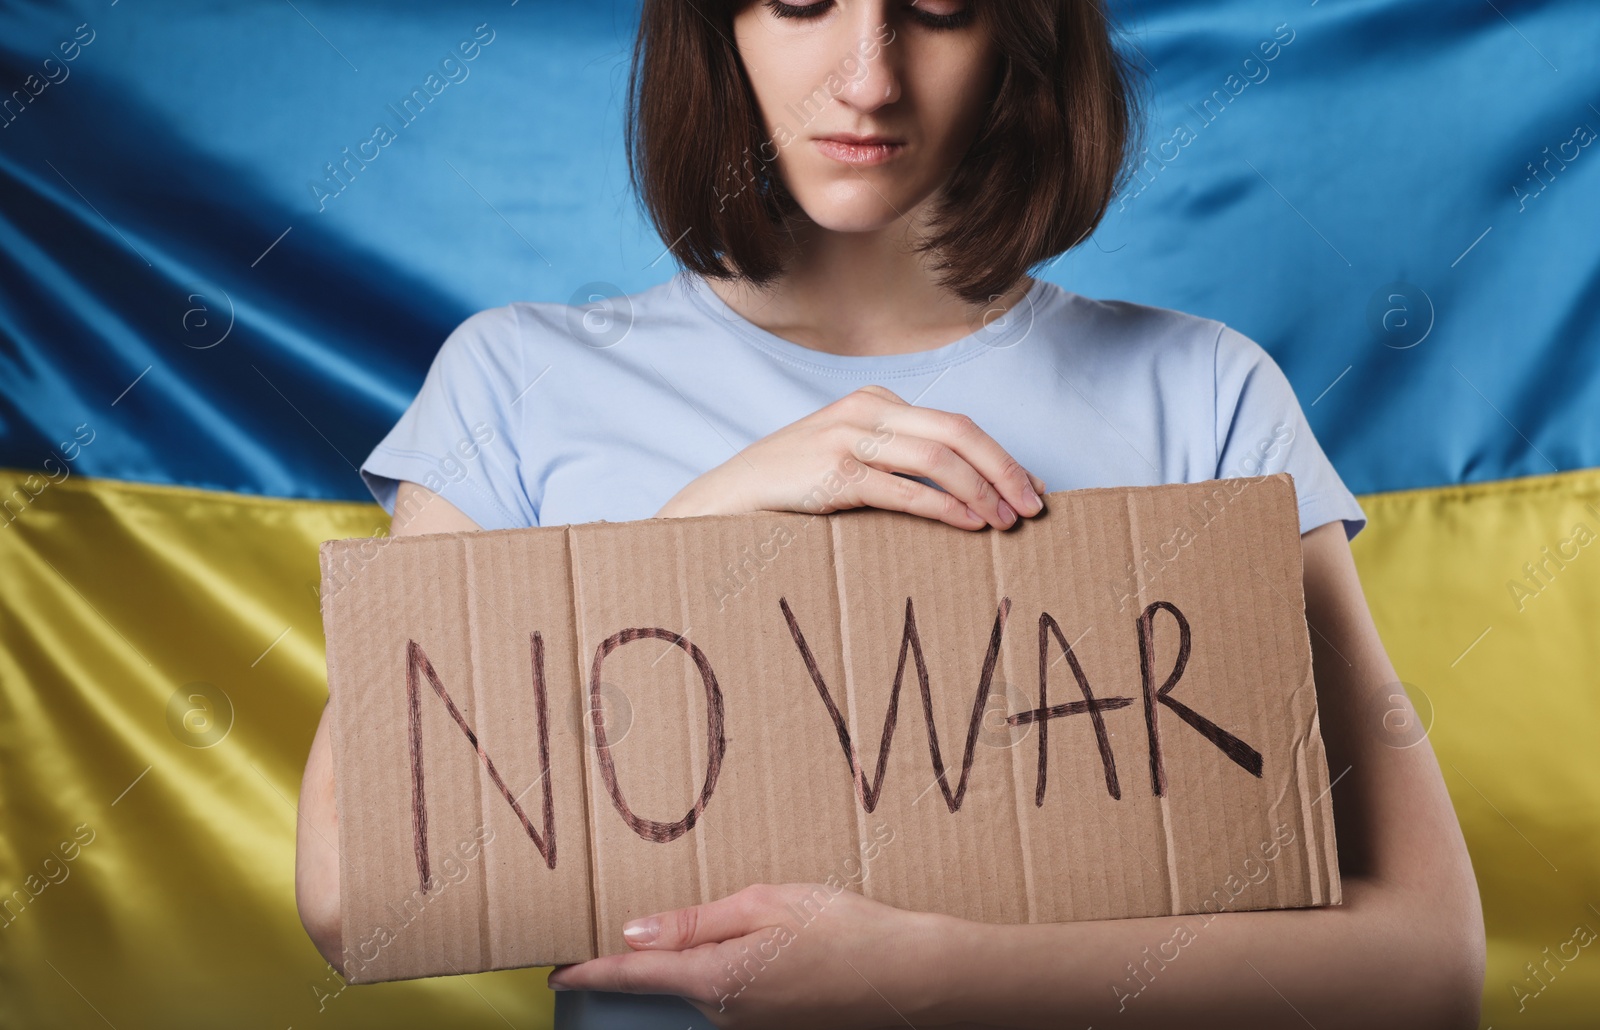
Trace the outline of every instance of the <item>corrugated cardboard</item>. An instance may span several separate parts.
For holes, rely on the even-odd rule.
[[[1007,531],[968,532],[917,517],[866,509],[827,515],[761,513],[324,543],[322,558],[348,980],[361,982],[568,962],[626,950],[619,930],[626,919],[718,898],[753,882],[841,884],[893,905],[989,921],[1035,922],[1338,904],[1340,887],[1304,607],[1296,495],[1285,474],[1196,484],[1050,493],[1046,512]]]

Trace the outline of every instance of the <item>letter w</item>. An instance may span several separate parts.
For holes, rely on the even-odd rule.
[[[414,640],[407,640],[407,695],[409,714],[409,751],[411,772],[414,849],[421,888],[425,894],[433,885],[429,862],[426,800],[425,796],[419,672],[424,675],[484,765],[492,781],[515,813],[549,869],[555,869],[556,849],[552,786],[549,774],[549,744],[547,695],[544,674],[544,654],[541,634],[535,631],[531,636],[531,656],[539,738],[539,757],[543,790],[543,836],[536,830],[508,788],[473,730],[460,713],[423,650]]]
[[[908,596],[899,659],[885,718],[873,782],[869,785],[844,720],[827,687],[818,665],[785,598],[780,598],[780,606],[808,671],[834,724],[841,746],[850,765],[859,801],[867,813],[873,812],[880,798],[897,717],[899,699],[908,650],[914,655],[929,743],[932,765],[949,811],[955,813],[961,806],[972,764],[975,746],[1000,648],[1004,626],[1011,604],[1009,597],[1002,597],[998,608],[971,713],[959,780],[953,794],[949,787],[932,711],[931,688],[914,616],[912,600]]]

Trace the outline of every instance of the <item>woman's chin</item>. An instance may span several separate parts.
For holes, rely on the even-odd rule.
[[[808,218],[819,228],[837,232],[871,232],[888,228],[901,219],[916,203],[912,200],[902,203],[886,190],[858,180],[853,183],[840,183],[829,187],[816,196],[798,198]]]

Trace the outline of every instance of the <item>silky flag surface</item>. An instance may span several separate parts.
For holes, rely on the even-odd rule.
[[[318,541],[386,531],[354,469],[410,401],[443,337],[471,312],[519,299],[573,303],[649,287],[675,270],[627,187],[620,106],[638,11],[634,3],[285,2],[0,2],[0,1026],[215,1026],[248,1016],[266,1026],[549,1025],[551,1005],[542,969],[346,988],[315,952],[294,913],[293,861],[299,777],[326,691],[315,560]],[[1315,433],[1372,521],[1353,544],[1367,596],[1405,689],[1421,711],[1472,852],[1490,938],[1484,1026],[1581,1027],[1600,1007],[1600,775],[1592,747],[1600,729],[1600,306],[1600,8],[1591,2],[1146,0],[1111,5],[1150,91],[1147,133],[1134,175],[1093,237],[1037,274],[1079,293],[1166,306],[1225,321],[1265,345],[1293,382]]]

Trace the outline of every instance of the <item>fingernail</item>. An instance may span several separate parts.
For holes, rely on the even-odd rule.
[[[641,945],[653,943],[659,935],[660,929],[660,922],[657,917],[653,916],[632,921],[624,925],[623,934],[628,942]]]
[[[1015,511],[1004,500],[1000,500],[997,505],[997,512],[1003,526],[1008,527],[1016,521],[1017,516]]]
[[[1024,499],[1029,509],[1028,515],[1036,514],[1042,507],[1042,502],[1039,496],[1032,486],[1028,485],[1024,491]]]
[[[549,988],[553,991],[563,991],[571,989],[563,984],[555,982],[553,980],[548,982]]]
[[[969,506],[966,509],[970,519],[979,522],[986,522],[987,520],[979,513]]]

